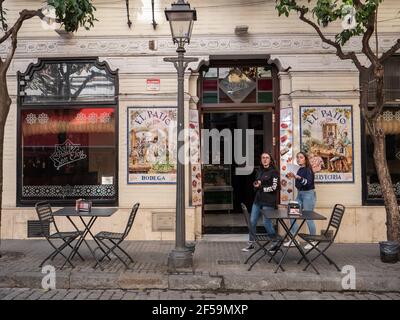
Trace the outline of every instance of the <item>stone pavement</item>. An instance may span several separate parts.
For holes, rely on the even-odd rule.
[[[190,290],[161,290],[157,289],[149,290],[123,290],[119,289],[115,290],[110,289],[106,290],[64,289],[49,290],[22,288],[0,288],[0,300],[400,300],[400,293],[346,292],[342,293],[336,292],[323,292],[305,291],[301,292],[295,291],[279,291],[239,292],[202,292]]]
[[[219,242],[199,241],[196,246],[193,269],[173,274],[167,272],[167,257],[175,243],[168,241],[127,241],[125,247],[135,261],[130,270],[125,270],[124,266],[115,258],[104,264],[105,270],[93,269],[94,261],[85,245],[80,252],[87,259],[83,262],[77,258],[73,259],[76,267],[59,270],[63,260],[59,257],[50,263],[56,267],[56,289],[115,289],[138,290],[148,289],[165,290],[197,290],[227,292],[302,291],[334,292],[343,291],[342,280],[345,274],[338,272],[323,259],[318,260],[316,266],[320,272],[318,276],[311,268],[302,272],[302,266],[296,263],[299,255],[296,249],[291,249],[285,262],[285,272],[279,271],[275,275],[275,264],[270,264],[264,258],[251,271],[247,271],[247,266],[242,264],[248,255],[240,250],[247,244],[243,242]],[[334,244],[328,252],[332,259],[341,267],[352,266],[356,273],[355,292],[400,292],[400,263],[392,264],[385,264],[380,261],[378,244]],[[43,240],[2,240],[3,256],[0,260],[0,288],[42,288],[43,275],[38,265],[50,253],[50,246]]]

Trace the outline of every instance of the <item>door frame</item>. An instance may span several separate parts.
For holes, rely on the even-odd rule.
[[[279,154],[279,139],[275,138],[278,137],[277,128],[279,133],[279,120],[277,124],[276,118],[277,108],[270,106],[266,106],[262,108],[246,108],[235,108],[234,110],[230,109],[228,113],[264,113],[271,112],[272,118],[272,133],[272,148],[271,150],[274,158],[276,161],[278,167],[279,165],[279,158],[276,157],[276,154]],[[228,111],[226,107],[218,110],[206,108],[202,108],[199,119],[200,129],[204,129],[204,114],[209,113],[224,113]],[[204,175],[203,164],[202,166],[201,172],[202,174],[202,187],[203,193],[201,210],[202,218],[202,234],[205,234],[205,215],[206,215],[204,207]],[[280,194],[278,190],[278,199],[280,198]],[[258,160],[254,158],[255,162]]]
[[[231,112],[264,112],[272,110],[272,124],[273,128],[272,133],[272,153],[280,172],[280,160],[279,153],[280,147],[279,134],[280,112],[280,104],[279,100],[280,90],[280,82],[278,77],[279,67],[273,63],[268,63],[268,59],[252,59],[245,56],[229,59],[230,57],[226,55],[226,59],[214,60],[210,59],[208,66],[202,66],[199,70],[200,75],[197,82],[197,96],[202,97],[202,68],[221,67],[250,66],[254,67],[259,66],[270,66],[271,68],[273,85],[273,103],[234,103],[202,104],[201,98],[198,105],[199,115],[199,126],[200,130],[204,128],[204,113]],[[205,216],[204,203],[204,190],[203,186],[204,182],[204,173],[202,169],[202,187],[203,193],[201,210],[202,218],[202,234],[204,234],[204,220]],[[278,191],[278,199],[280,199],[280,191]],[[200,138],[200,146],[203,144]]]

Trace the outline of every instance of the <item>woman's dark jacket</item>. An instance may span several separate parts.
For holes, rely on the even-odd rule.
[[[277,203],[278,190],[279,186],[279,174],[277,170],[271,167],[266,168],[261,168],[256,175],[256,180],[261,180],[261,186],[254,189],[256,190],[255,203],[261,206],[276,207]]]
[[[295,184],[296,188],[300,191],[306,191],[313,190],[315,189],[314,180],[314,174],[311,168],[307,167],[302,167],[297,171],[297,175],[301,177],[301,179],[297,179],[295,180]]]

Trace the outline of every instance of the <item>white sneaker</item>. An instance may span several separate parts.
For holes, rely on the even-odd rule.
[[[248,246],[242,249],[243,252],[249,252],[249,251],[254,249],[254,245],[253,243],[249,243]]]
[[[282,245],[285,247],[295,247],[295,244],[290,240],[286,242]]]
[[[313,246],[316,246],[317,242],[314,241],[310,243],[314,244],[312,245],[308,243],[304,246],[305,251],[306,250],[309,250],[313,248]]]

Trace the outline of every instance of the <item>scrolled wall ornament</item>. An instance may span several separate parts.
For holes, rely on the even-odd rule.
[[[97,54],[100,52],[105,55],[112,55],[117,54],[126,55],[129,50],[133,49],[145,52],[151,52],[148,48],[148,41],[133,37],[128,40],[122,39],[117,40],[108,38],[103,39],[77,38],[75,42],[65,42],[65,40],[51,39],[53,40],[20,39],[16,56],[20,58],[27,58],[31,59],[32,54],[38,55],[43,54],[54,56],[63,55],[67,49],[77,55],[84,53],[90,53]],[[264,52],[267,48],[270,53],[291,53],[297,49],[296,53],[309,52],[319,53],[321,48],[329,52],[329,46],[311,36],[291,36],[292,40],[297,39],[288,45],[285,38],[281,36],[277,39],[273,39],[271,35],[254,36],[260,41],[252,42],[247,42],[230,39],[225,35],[218,39],[201,39],[200,35],[197,40],[193,40],[193,54],[203,54],[213,52],[224,52],[228,49],[237,52],[244,52],[248,53],[249,47],[253,51],[259,51]],[[380,42],[382,48],[387,50],[397,39],[392,35],[386,35],[382,34]],[[159,39],[158,44],[159,52],[167,53],[173,50],[173,45],[166,40]],[[361,39],[357,39],[346,44],[349,49],[358,50]],[[0,45],[0,54],[5,54],[7,47],[5,45]],[[215,47],[215,41],[217,41],[217,45]],[[209,44],[213,41],[213,45]]]

